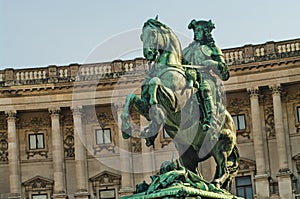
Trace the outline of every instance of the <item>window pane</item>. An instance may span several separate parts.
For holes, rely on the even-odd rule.
[[[243,187],[239,187],[241,188],[237,188],[237,196],[245,197],[244,192],[244,191]]]
[[[242,130],[246,128],[245,123],[245,115],[240,115],[238,116],[239,124],[239,130]]]
[[[32,199],[47,199],[47,195],[34,195],[33,194]]]
[[[232,116],[236,129],[239,130],[238,127],[238,125],[237,116]]]
[[[251,181],[250,176],[247,176],[243,177],[237,177],[236,180],[236,185],[239,186],[251,185]]]
[[[43,149],[44,147],[44,138],[43,134],[38,134],[37,137],[37,148],[39,149]]]
[[[101,129],[97,129],[99,130],[96,130],[96,144],[103,144],[103,133]]]
[[[246,187],[246,199],[253,199],[252,187]]]
[[[36,135],[29,135],[29,148],[32,149],[36,149]]]
[[[111,138],[110,129],[104,129],[104,143],[107,144],[111,143]]]
[[[100,198],[103,199],[108,199],[115,198],[115,191],[113,190],[102,190],[104,191],[100,191]]]

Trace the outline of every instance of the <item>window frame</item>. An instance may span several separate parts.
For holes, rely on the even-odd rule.
[[[114,197],[112,198],[116,198],[116,189],[114,188],[110,188],[106,189],[99,189],[99,199],[112,199],[110,198],[101,197],[101,192],[113,191]]]
[[[95,143],[97,146],[101,145],[99,146],[104,145],[111,145],[113,143],[112,140],[112,133],[111,128],[96,128],[95,131]],[[99,137],[98,132],[101,131],[102,135],[102,142],[98,143],[98,135]],[[109,130],[109,142],[106,142],[106,138],[105,133],[106,130]]]
[[[45,149],[45,137],[44,133],[31,133],[33,134],[28,134],[28,140],[29,150],[36,150]],[[31,137],[33,137],[34,135],[35,141],[35,148],[32,148]],[[40,149],[39,145],[39,141],[38,136],[39,136],[42,135],[42,146]]]
[[[245,113],[241,113],[241,114],[232,115],[232,118],[233,120],[237,131],[245,131],[247,130],[247,126],[246,115]],[[244,123],[244,127],[242,130],[240,127],[240,116],[243,116]],[[235,119],[233,118],[236,118],[237,124],[235,123]]]
[[[250,199],[254,199],[254,192],[252,179],[251,175],[244,175],[242,176],[236,176],[235,179],[235,189],[236,195],[241,197],[245,197],[245,198],[246,199],[249,199],[247,198],[246,198],[247,195],[246,196],[247,191],[246,188],[251,188],[252,196]],[[249,179],[249,184],[243,185],[238,185],[238,179],[243,179],[241,178],[245,178]],[[238,190],[239,188],[243,188],[243,193],[244,195],[240,196],[242,195],[238,195]]]
[[[296,105],[296,110],[297,118],[296,116],[297,120],[297,123],[300,124],[300,105],[299,105],[297,107]]]
[[[48,199],[48,194],[32,194],[31,197],[31,199],[34,199],[34,196],[46,196],[46,199]]]
[[[49,140],[47,129],[43,129],[35,130],[28,129],[26,130],[25,131],[26,149],[27,159],[28,159],[35,156],[36,155],[44,156],[44,157],[48,158],[48,138]],[[34,134],[34,136],[43,135],[43,148],[38,148],[37,145],[38,147],[37,137],[35,137],[36,142],[35,145],[36,148],[33,148],[31,145],[30,137],[33,136]]]

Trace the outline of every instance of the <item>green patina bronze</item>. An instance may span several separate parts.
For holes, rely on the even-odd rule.
[[[233,120],[223,104],[222,90],[219,82],[227,80],[229,76],[229,71],[220,50],[215,44],[211,34],[214,24],[210,21],[192,21],[188,28],[194,30],[194,41],[182,51],[180,43],[173,31],[156,19],[150,19],[144,24],[141,38],[143,45],[143,52],[145,57],[149,62],[149,70],[142,85],[141,99],[132,93],[127,96],[122,116],[122,134],[124,139],[130,138],[132,133],[130,122],[130,110],[135,109],[151,123],[141,133],[141,137],[146,139],[146,146],[152,146],[157,135],[162,128],[173,139],[179,154],[179,162],[166,171],[161,170],[160,176],[152,176],[152,182],[149,186],[145,182],[137,186],[137,194],[130,196],[138,198],[150,198],[177,197],[178,194],[187,197],[210,198],[237,198],[224,190],[229,188],[232,178],[237,174],[239,158],[239,154],[236,144],[236,132]],[[216,171],[214,179],[211,183],[206,182],[197,169],[198,163],[207,159],[212,156],[216,163]]]

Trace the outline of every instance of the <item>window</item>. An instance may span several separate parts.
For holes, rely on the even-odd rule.
[[[297,120],[299,124],[300,122],[300,106],[298,106],[297,109],[297,119],[299,120]]]
[[[100,199],[115,199],[115,190],[113,189],[111,190],[101,190],[99,191]]]
[[[239,115],[233,115],[232,118],[233,118],[236,129],[237,130],[245,130],[246,128],[245,114],[241,114]]]
[[[40,194],[38,195],[32,195],[32,199],[48,199],[47,194]]]
[[[96,144],[99,145],[104,144],[108,144],[112,143],[111,137],[111,133],[110,129],[97,129],[95,130],[96,138]]]
[[[250,176],[243,176],[239,177],[236,177],[236,190],[237,196],[244,197],[246,199],[253,199],[253,194],[251,178]]]
[[[32,150],[38,149],[42,149],[46,148],[44,146],[44,134],[40,133],[38,134],[31,134],[27,135],[29,136],[29,149]]]

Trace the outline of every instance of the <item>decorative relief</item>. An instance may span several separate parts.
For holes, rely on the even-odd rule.
[[[255,161],[244,158],[240,158],[239,167],[240,172],[247,171],[251,171],[255,170],[256,165],[255,162]]]
[[[8,140],[7,133],[5,132],[0,132],[0,162],[8,162]]]
[[[30,193],[37,192],[46,191],[44,192],[52,191],[54,182],[53,181],[53,180],[45,178],[46,177],[36,176],[35,177],[30,179],[23,183],[24,187],[25,187],[26,193]]]
[[[42,127],[50,127],[51,121],[50,122],[50,117],[42,115],[39,117],[21,117],[20,120],[20,128],[27,129],[32,129],[33,131],[37,131]]]
[[[17,115],[16,111],[6,111],[8,112],[4,112],[6,113],[6,117],[8,121],[15,121],[17,119]]]
[[[50,108],[49,111],[51,117],[54,118],[52,117],[56,118],[59,118],[61,113],[61,112],[60,108]]]
[[[75,107],[71,107],[71,109],[73,116],[82,116],[83,112],[83,107],[81,106],[73,106]]]
[[[228,105],[228,109],[229,109],[231,113],[238,114],[242,112],[250,106],[250,102],[249,99],[234,98],[230,100],[229,99]]]
[[[131,140],[132,152],[137,153],[143,152],[142,151],[142,146],[141,139],[137,137],[132,137]]]
[[[293,158],[295,161],[296,165],[297,173],[300,174],[300,152],[299,154],[293,157]]]
[[[7,123],[6,119],[5,114],[0,114],[0,130],[6,130],[7,128]]]
[[[273,106],[267,106],[267,108],[266,106],[264,110],[265,120],[265,132],[267,133],[267,137],[270,138],[274,138],[276,137],[275,126],[274,117],[274,113]]]
[[[110,122],[114,120],[113,115],[111,113],[105,112],[98,112],[100,113],[96,113],[97,119],[99,124],[101,128],[105,128]]]
[[[107,171],[105,171],[91,178],[90,179],[93,185],[93,188],[100,187],[102,187],[120,185],[121,181],[121,176]]]
[[[272,91],[272,95],[281,95],[282,89],[281,85],[280,84],[277,84],[269,86],[270,90]]]
[[[66,158],[73,159],[75,158],[75,154],[74,141],[74,131],[73,126],[68,126],[70,127],[65,127],[64,132],[64,153]]]

